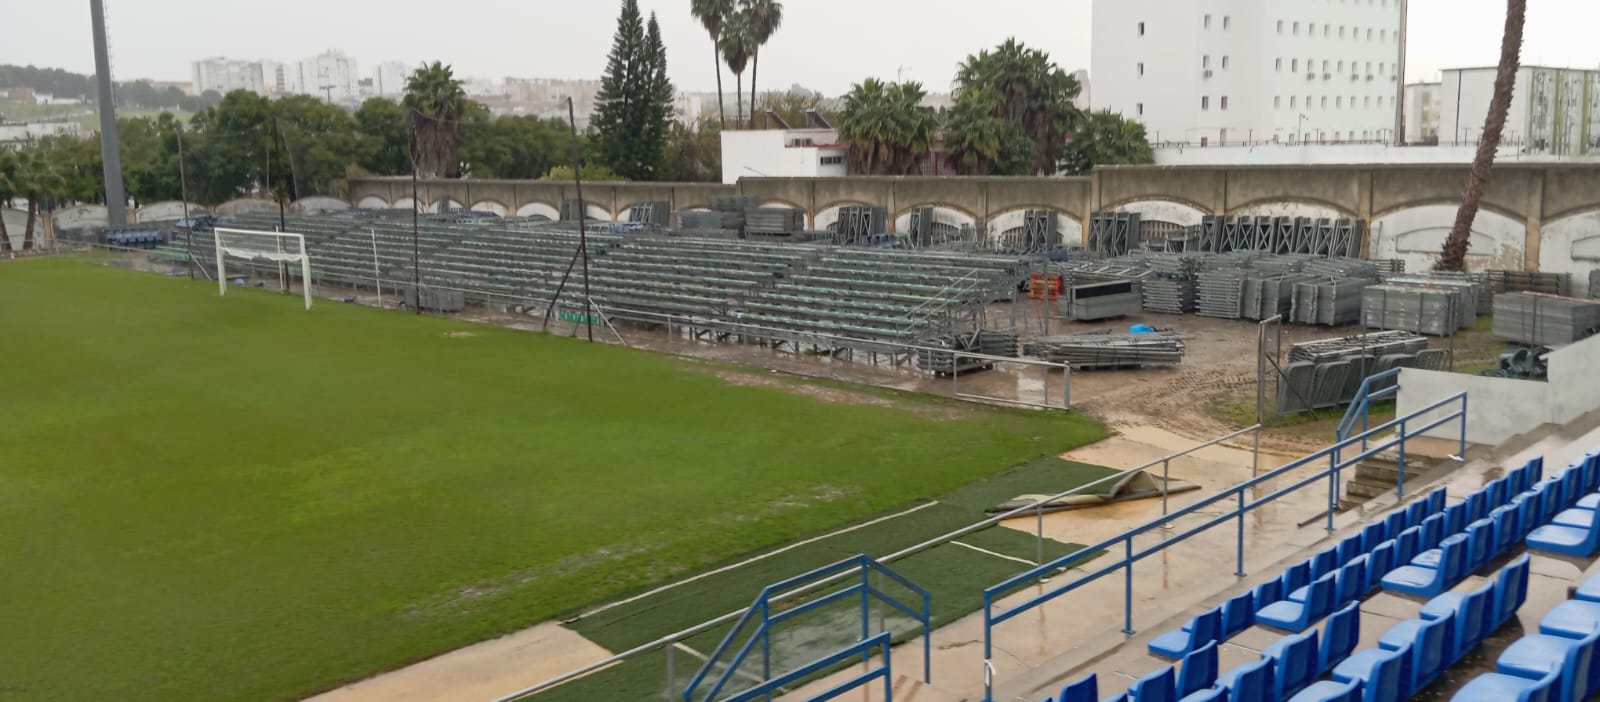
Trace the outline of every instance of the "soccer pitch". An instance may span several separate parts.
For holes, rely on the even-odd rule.
[[[319,300],[311,313],[294,297],[238,288],[222,299],[212,284],[108,268],[76,258],[0,262],[0,602],[0,700],[283,700],[296,698],[552,618],[691,571],[946,493],[1041,455],[1053,455],[1104,436],[1094,421],[1065,413],[993,409],[872,390],[878,403],[829,402],[781,387],[728,382],[740,370],[582,341]]]

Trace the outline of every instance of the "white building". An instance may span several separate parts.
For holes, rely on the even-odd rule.
[[[263,62],[233,60],[222,57],[214,57],[192,62],[192,80],[195,92],[200,95],[209,90],[213,90],[223,94],[236,90],[247,90],[262,95],[268,95],[268,88],[263,71]]]
[[[12,147],[52,136],[69,136],[78,137],[87,136],[88,132],[78,122],[71,120],[45,120],[43,121],[0,121],[0,148]]]
[[[298,74],[285,80],[285,85],[296,85],[292,92],[317,96],[332,102],[347,102],[357,100],[360,94],[359,85],[360,77],[356,60],[340,51],[331,50],[298,62],[291,68]]]
[[[407,80],[412,71],[404,62],[389,61],[381,63],[374,67],[372,74],[372,94],[379,96],[398,96],[404,93]]]
[[[1440,83],[1409,83],[1405,89],[1404,115],[1405,127],[1405,140],[1407,144],[1437,144],[1439,139],[1440,115]]]
[[[1533,156],[1545,155],[1567,157],[1600,153],[1600,71],[1523,65],[1516,76],[1513,96],[1502,138],[1502,148],[1515,147],[1518,153]],[[1496,67],[1445,69],[1440,87],[1439,136],[1441,143],[1474,144],[1480,138],[1493,90]]]
[[[783,177],[837,177],[847,175],[846,159],[848,146],[838,143],[838,130],[826,129],[765,129],[761,130],[738,130],[722,132],[721,140],[722,181],[731,185],[742,177],[758,176]]]
[[[1094,79],[1093,107],[1116,111],[1143,122],[1152,141],[1208,145],[1249,142],[1392,141],[1399,90],[1401,0],[1095,0],[1093,4],[1091,74]]]

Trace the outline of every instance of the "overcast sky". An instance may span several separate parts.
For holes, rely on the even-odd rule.
[[[113,68],[117,79],[190,80],[190,61],[203,57],[301,59],[334,47],[353,55],[363,68],[388,59],[412,63],[438,59],[454,65],[459,76],[599,78],[621,0],[135,0],[106,0]],[[1048,50],[1063,69],[1089,68],[1089,0],[787,0],[784,25],[760,56],[760,85],[780,89],[796,82],[834,96],[865,77],[895,78],[898,70],[936,91],[947,90],[956,63],[969,53],[1012,37]],[[1411,0],[1409,80],[1433,80],[1442,67],[1496,64],[1505,0]],[[9,24],[0,52],[0,62],[59,67],[86,73],[94,70],[88,4],[85,0],[0,0]],[[1600,43],[1593,38],[1600,21],[1598,0],[1531,0],[1529,7],[1523,62],[1592,68],[1600,66]],[[658,13],[668,49],[671,77],[681,90],[713,90],[710,40],[688,14],[689,0],[639,0],[642,11]]]

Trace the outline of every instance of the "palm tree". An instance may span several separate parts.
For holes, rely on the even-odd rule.
[[[1438,269],[1457,271],[1463,270],[1470,241],[1471,228],[1481,205],[1481,201],[1501,138],[1514,90],[1515,76],[1519,67],[1527,0],[1508,0],[1507,11],[1500,56],[1491,104],[1460,207],[1452,229],[1444,243]]]
[[[756,114],[757,96],[757,72],[759,61],[759,50],[781,26],[783,15],[783,4],[778,0],[742,0],[743,12],[749,16],[754,36],[754,50],[751,57],[752,91],[752,123]]]
[[[1060,69],[1045,52],[1029,48],[1010,38],[992,51],[984,50],[959,63],[954,92],[957,98],[965,91],[981,88],[995,92],[1000,98],[995,115],[1021,128],[1036,144],[1033,168],[1034,173],[1053,173],[1065,136],[1073,130],[1081,117],[1073,102],[1081,91],[1081,86],[1073,76]]]
[[[14,153],[8,150],[0,150],[0,254],[9,254],[12,250],[9,234],[6,228],[3,212],[20,193],[13,178],[16,166],[16,159]]]
[[[742,104],[742,75],[755,48],[755,32],[749,15],[740,11],[723,18],[718,46],[731,71],[736,74],[736,123],[743,119]]]
[[[859,173],[878,175],[903,175],[914,172],[927,155],[937,129],[938,116],[932,108],[921,105],[925,92],[919,83],[891,84],[873,78],[856,85],[844,96],[844,107],[839,116],[839,135],[850,144],[849,156],[852,170]]]
[[[968,175],[989,175],[1004,147],[1009,124],[994,115],[995,107],[999,100],[998,95],[986,90],[972,90],[964,93],[947,115],[944,132],[944,144],[952,166],[960,173]]]
[[[722,55],[720,49],[721,26],[724,18],[733,12],[733,0],[692,0],[691,13],[700,22],[711,38],[713,45],[714,62],[716,73],[721,129],[726,130],[725,108],[723,104],[723,90],[721,78]]]
[[[65,183],[64,179],[52,169],[46,159],[41,156],[36,147],[30,147],[17,152],[9,180],[16,191],[27,199],[27,216],[22,247],[23,252],[34,248],[34,232],[41,199],[52,198],[61,190]]]
[[[462,120],[468,101],[460,81],[454,78],[452,68],[437,61],[418,68],[408,79],[403,104],[409,110],[414,133],[413,165],[422,177],[458,177],[460,173],[459,149],[462,130]]]

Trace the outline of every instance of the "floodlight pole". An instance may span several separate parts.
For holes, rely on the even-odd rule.
[[[414,313],[420,316],[422,300],[420,285],[419,222],[418,211],[420,204],[418,198],[417,147],[416,115],[420,114],[413,108],[410,116],[411,136],[410,144],[411,168],[411,205],[413,244],[413,277]]]
[[[581,162],[578,138],[575,123],[575,115],[572,98],[568,96],[569,126],[571,130],[574,178],[579,210],[579,225],[580,243],[579,248],[582,259],[584,279],[585,321],[587,329],[588,341],[593,342],[593,304],[590,292],[589,269],[589,259],[586,241],[586,225],[587,205],[583,196],[581,178]]]
[[[189,278],[193,280],[195,261],[192,249],[192,244],[194,225],[188,206],[182,133],[184,125],[179,120],[175,131],[178,159],[178,167],[180,179],[180,193],[186,226],[186,255],[188,259],[188,270]]]

